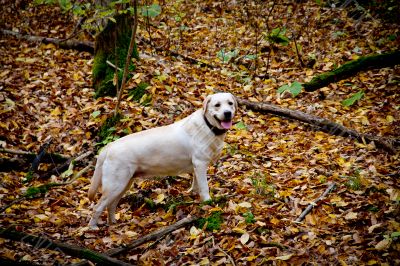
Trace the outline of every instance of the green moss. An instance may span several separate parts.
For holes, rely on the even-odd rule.
[[[111,23],[102,32],[103,37],[99,39],[100,42],[113,41],[106,37],[108,36],[112,36],[116,31],[119,35],[116,41],[116,45],[104,45],[98,48],[99,49],[96,53],[94,60],[92,72],[93,81],[93,85],[96,91],[95,96],[96,98],[106,96],[115,96],[117,91],[114,82],[115,69],[107,64],[108,61],[115,65],[120,69],[118,72],[118,83],[121,84],[125,62],[129,48],[131,33],[130,24],[127,25],[127,28],[122,28],[116,29],[116,25],[124,19],[121,18],[117,18],[117,24]],[[135,71],[136,67],[131,61],[128,68],[129,72],[128,71],[127,81],[132,77],[131,72]],[[132,58],[139,59],[139,56],[136,43],[132,53]],[[120,24],[124,26],[124,23]]]
[[[116,130],[115,131],[115,127],[119,121],[123,118],[122,114],[118,113],[116,116],[112,115],[105,120],[99,131],[98,136],[100,137],[100,141],[99,142],[104,145],[99,145],[102,146],[107,144],[107,143],[112,141],[116,139],[114,137],[113,139],[113,134]]]
[[[92,75],[94,79],[96,79],[105,75],[107,67],[107,66],[106,62],[107,58],[106,54],[103,52],[99,52],[94,58],[92,70]]]
[[[309,82],[302,85],[306,91],[313,91],[326,86],[333,82],[336,82],[340,80],[345,79],[354,75],[361,71],[364,71],[370,69],[375,69],[385,67],[391,67],[395,65],[400,64],[400,50],[395,51],[382,54],[364,56],[359,58],[355,60],[350,61],[337,68],[332,71],[325,73],[319,75],[315,77]]]
[[[61,184],[53,183],[46,183],[48,184],[41,185],[37,187],[29,187],[25,193],[24,196],[27,198],[32,198],[38,195],[39,194],[44,194],[51,188],[55,186],[59,186]]]
[[[146,88],[150,85],[149,84],[142,82],[141,83],[137,85],[138,86],[132,89],[128,92],[128,95],[131,96],[134,101],[139,102],[143,96],[146,92]]]
[[[197,224],[199,228],[203,228],[206,225],[206,229],[211,231],[218,230],[219,230],[223,221],[222,213],[219,211],[217,212],[213,212],[210,216],[206,218],[202,218],[197,221]]]

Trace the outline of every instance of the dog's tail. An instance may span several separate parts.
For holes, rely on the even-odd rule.
[[[106,157],[107,151],[106,153],[105,147],[104,149],[100,154],[98,157],[96,164],[95,170],[92,178],[91,181],[90,187],[88,192],[88,196],[89,200],[93,201],[96,193],[98,189],[101,184],[102,174],[102,169],[104,161]]]

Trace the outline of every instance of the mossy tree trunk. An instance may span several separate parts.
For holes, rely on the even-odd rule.
[[[400,49],[395,51],[376,55],[370,55],[361,57],[358,59],[350,61],[344,64],[333,71],[321,74],[315,77],[309,82],[303,84],[303,86],[306,91],[314,91],[326,86],[331,83],[339,81],[347,78],[353,76],[359,72],[372,69],[377,69],[387,67],[392,67],[396,65],[400,64]]]
[[[114,17],[116,22],[108,21],[103,31],[96,36],[95,43],[95,53],[92,73],[93,81],[93,85],[96,92],[95,97],[107,96],[115,96],[117,92],[114,80],[115,69],[106,63],[108,61],[122,69],[124,68],[125,61],[129,47],[132,28],[133,18],[128,14],[119,14]],[[138,52],[135,44],[132,54],[134,58],[138,59]],[[118,71],[118,79],[120,84],[122,77],[122,71]],[[136,66],[132,63],[129,67],[129,71],[134,71]],[[104,2],[111,2],[109,1],[101,1]]]

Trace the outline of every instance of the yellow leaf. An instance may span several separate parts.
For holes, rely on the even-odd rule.
[[[51,113],[52,116],[57,116],[61,114],[60,108],[57,106]]]
[[[194,226],[191,227],[189,233],[190,231],[191,238],[196,238],[201,232],[202,231],[198,229]]]
[[[346,214],[344,218],[347,220],[352,220],[357,219],[357,213],[353,212],[350,212]]]
[[[287,255],[276,257],[277,260],[285,260],[283,261],[288,260],[293,256],[293,255],[294,254],[289,254]]]
[[[247,232],[243,229],[238,227],[234,227],[232,230],[233,232],[243,234]]]
[[[306,76],[312,76],[314,73],[315,72],[311,69],[307,69],[309,70],[306,70]]]
[[[280,222],[281,221],[273,217],[274,218],[270,219],[270,222],[275,225],[279,224]]]
[[[246,231],[240,238],[240,242],[244,245],[249,241],[250,236]]]
[[[161,193],[162,194],[158,194],[157,197],[157,199],[153,201],[157,204],[158,204],[162,202],[165,198],[165,195]]]
[[[79,73],[75,72],[74,71],[73,78],[75,81],[76,81],[80,79],[80,77]]]
[[[379,242],[375,245],[375,249],[380,250],[384,250],[388,249],[391,243],[391,240],[389,239],[385,239]]]
[[[250,256],[246,258],[248,262],[249,261],[250,262],[255,260],[258,256]]]
[[[251,208],[252,207],[251,203],[247,202],[243,202],[238,204],[240,207],[247,208]]]
[[[126,231],[125,234],[126,236],[131,237],[135,237],[139,234],[133,231]]]
[[[388,115],[387,114],[386,119],[389,123],[392,123],[394,121],[394,117],[390,115]]]
[[[206,257],[207,258],[203,258],[200,262],[199,264],[202,265],[210,265],[210,262],[208,258]]]
[[[36,215],[34,217],[34,221],[37,223],[41,221],[45,221],[49,220],[49,217],[47,215],[41,214]]]

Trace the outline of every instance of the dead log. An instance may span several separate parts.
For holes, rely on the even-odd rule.
[[[50,178],[53,175],[58,175],[62,172],[66,170],[72,164],[74,165],[79,162],[91,155],[94,153],[91,151],[89,151],[85,153],[73,159],[74,158],[70,158],[65,162],[61,165],[52,169],[39,177],[39,179],[43,179],[42,180]]]
[[[0,237],[6,239],[17,241],[32,245],[34,248],[47,249],[55,250],[75,257],[89,260],[95,263],[98,263],[102,265],[121,265],[125,266],[132,265],[97,252],[86,248],[82,248],[78,246],[64,243],[62,242],[50,240],[50,239],[44,236],[37,236],[18,231],[13,228],[0,228]]]
[[[392,67],[396,65],[400,64],[400,50],[395,51],[382,54],[364,56],[346,63],[334,70],[333,71],[321,74],[315,77],[309,82],[303,84],[304,89],[309,92],[317,90],[330,84],[353,76],[359,72],[372,69],[377,69],[387,67]]]
[[[93,54],[94,50],[94,43],[89,41],[81,41],[74,39],[69,39],[65,40],[61,39],[45,37],[28,35],[24,35],[20,33],[13,31],[0,29],[0,33],[4,35],[13,36],[17,38],[18,39],[22,39],[26,40],[30,42],[41,42],[47,44],[51,43],[56,45],[64,49],[74,49],[80,51],[85,51]]]
[[[61,163],[67,161],[70,157],[67,156],[62,154],[54,153],[45,153],[41,159],[42,162],[49,163]],[[17,155],[21,156],[25,160],[33,161],[36,158],[37,154],[35,153],[18,150],[4,149],[6,148],[0,148],[0,153],[5,153],[10,154]]]
[[[163,237],[168,234],[197,220],[197,216],[191,216],[180,220],[177,222],[173,224],[158,230],[142,237],[132,242],[124,247],[112,249],[107,251],[105,254],[108,256],[114,256],[126,252],[139,246],[147,242],[159,239],[159,238]],[[88,261],[85,260],[78,263],[71,265],[74,266],[81,266],[88,265]]]
[[[296,222],[301,222],[309,212],[313,209],[316,204],[327,196],[335,187],[336,186],[335,183],[332,183],[324,192],[323,194],[307,206],[307,207],[296,220]]]
[[[263,113],[268,113],[296,120],[312,125],[316,127],[320,130],[327,133],[334,135],[353,138],[362,143],[367,142],[367,143],[374,142],[377,147],[381,148],[390,153],[395,153],[396,151],[390,142],[390,141],[383,138],[375,135],[365,134],[360,133],[352,129],[347,128],[342,125],[323,118],[302,112],[301,111],[282,108],[272,104],[263,102],[254,102],[250,101],[237,97],[236,98],[240,105],[243,105],[252,110],[257,111]]]
[[[30,181],[33,177],[34,173],[38,170],[39,166],[40,163],[43,157],[46,153],[46,151],[52,140],[52,138],[49,138],[40,148],[39,152],[38,153],[35,157],[28,172],[25,177],[25,180],[23,181],[27,182]]]

